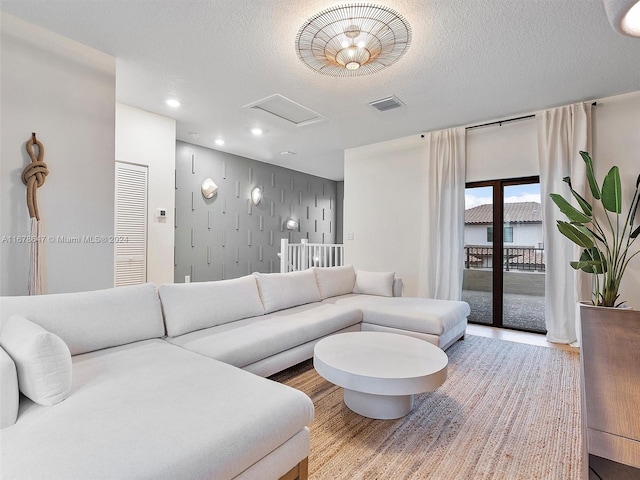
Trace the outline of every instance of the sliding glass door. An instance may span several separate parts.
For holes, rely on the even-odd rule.
[[[466,190],[463,299],[470,304],[472,313],[469,320],[474,323],[538,332],[544,332],[544,291],[545,267],[539,180],[537,176],[526,178],[469,183]]]
[[[535,176],[528,184],[518,180],[503,183],[503,222],[504,226],[502,282],[503,288],[503,327],[542,332],[546,332],[544,321],[545,266],[539,179]]]
[[[469,322],[492,325],[494,314],[494,281],[493,277],[494,251],[493,245],[494,185],[485,183],[474,186],[467,186],[465,196],[464,261],[463,284],[463,300],[470,304],[471,310]]]

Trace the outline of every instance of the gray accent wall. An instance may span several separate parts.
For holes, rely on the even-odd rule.
[[[336,243],[337,197],[337,182],[196,145],[178,141],[176,145],[175,250],[174,281],[180,283],[185,281],[185,276],[189,275],[192,282],[236,278],[254,272],[270,273],[280,271],[279,257],[280,241],[284,237],[294,244],[306,239],[311,243]],[[217,195],[210,199],[205,199],[201,192],[201,183],[211,177],[218,187]],[[249,192],[256,186],[262,186],[263,198],[259,205],[252,205]],[[291,217],[300,223],[298,231],[287,231],[284,224]]]

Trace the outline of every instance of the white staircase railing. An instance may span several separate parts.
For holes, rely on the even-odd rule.
[[[344,246],[341,244],[312,244],[303,239],[300,244],[290,244],[287,239],[281,239],[280,260],[280,272],[287,272],[304,270],[314,266],[321,267],[340,266],[344,265]]]

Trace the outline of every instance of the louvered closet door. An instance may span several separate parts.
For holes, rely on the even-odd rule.
[[[116,162],[115,221],[115,286],[132,285],[146,282],[147,217],[147,188],[148,168],[144,166]]]

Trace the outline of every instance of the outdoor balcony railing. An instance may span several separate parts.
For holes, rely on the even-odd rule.
[[[521,271],[528,271],[545,272],[545,257],[543,248],[527,247],[515,247],[506,247],[503,249],[504,265],[504,271],[516,270]],[[493,267],[493,246],[482,246],[466,245],[464,249],[465,268],[470,269],[488,269]]]

